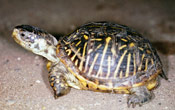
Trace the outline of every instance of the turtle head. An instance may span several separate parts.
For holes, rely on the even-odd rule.
[[[55,61],[57,60],[56,53],[56,46],[58,43],[58,42],[55,37],[48,33],[44,31],[43,30],[33,26],[27,25],[18,25],[20,26],[16,26],[13,31],[12,36],[17,43],[26,49],[33,52],[33,53],[44,56],[45,57],[49,60],[54,62]]]

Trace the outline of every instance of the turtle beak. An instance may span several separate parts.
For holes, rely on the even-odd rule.
[[[12,33],[12,36],[15,41],[19,44],[21,44],[20,39],[19,41],[17,37],[19,32],[19,30],[15,29],[14,29]]]
[[[17,43],[25,48],[26,46],[21,40],[20,36],[19,35],[19,30],[15,28],[12,33],[12,36],[13,38]]]

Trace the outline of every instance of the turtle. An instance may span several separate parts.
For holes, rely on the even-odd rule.
[[[111,22],[103,21],[97,22],[90,22],[78,27],[77,29],[69,34],[62,36],[57,39],[52,35],[46,31],[37,27],[29,25],[19,25],[15,26],[13,31],[12,36],[16,42],[26,49],[38,55],[40,55],[48,59],[47,67],[48,71],[48,79],[51,86],[54,92],[54,96],[56,99],[61,96],[65,95],[70,92],[70,88],[74,88],[82,90],[89,90],[97,92],[101,92],[121,94],[128,94],[127,101],[128,108],[130,106],[134,107],[137,105],[141,106],[145,103],[150,101],[153,97],[152,90],[158,86],[160,77],[159,76],[167,80],[168,79],[165,73],[164,74],[162,63],[155,48],[154,49],[152,45],[148,39],[144,37],[133,29],[127,26]]]

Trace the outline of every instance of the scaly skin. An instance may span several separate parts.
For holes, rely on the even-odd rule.
[[[26,25],[16,26],[13,32],[12,36],[18,44],[25,48],[26,49],[33,52],[34,53],[42,56],[46,58],[50,61],[52,62],[49,68],[49,76],[48,74],[50,84],[54,92],[55,98],[56,98],[63,95],[68,93],[70,90],[70,88],[67,82],[67,80],[65,76],[66,70],[63,66],[59,66],[62,65],[59,63],[61,63],[58,57],[56,57],[56,46],[58,42],[57,41],[53,36],[46,32],[38,28],[32,26]]]

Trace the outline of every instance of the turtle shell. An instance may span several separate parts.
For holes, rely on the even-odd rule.
[[[105,88],[104,90],[112,89],[117,88],[115,89],[126,88],[124,89],[130,88],[134,86],[140,86],[153,79],[162,71],[162,65],[160,60],[154,48],[153,48],[148,40],[132,29],[126,26],[113,23],[109,22],[91,22],[80,27],[76,30],[70,34],[62,38],[59,43],[57,50],[58,56],[70,72],[74,75],[84,84],[84,88],[93,90],[101,88]]]

